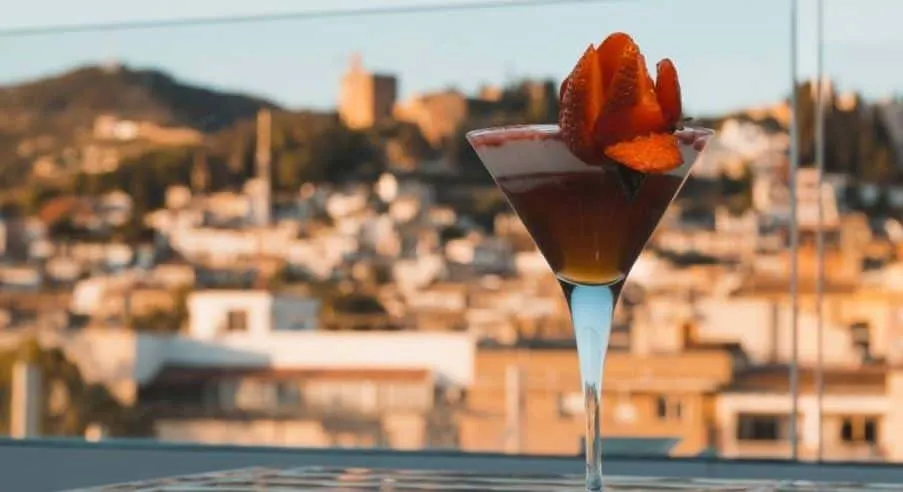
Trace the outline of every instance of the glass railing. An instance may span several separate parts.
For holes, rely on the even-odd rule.
[[[648,65],[669,56],[678,68],[685,117],[716,130],[685,186],[634,266],[615,313],[605,373],[600,419],[605,457],[661,459],[787,459],[808,462],[894,463],[901,460],[898,357],[903,323],[900,271],[903,149],[903,76],[892,62],[903,41],[891,24],[903,10],[894,1],[788,0],[486,1],[482,2],[338,5],[327,10],[285,11],[273,3],[242,11],[123,12],[14,18],[0,29],[0,432],[19,437],[228,445],[577,456],[584,454],[585,402],[567,307],[555,277],[463,136],[470,129],[513,123],[556,123],[561,108],[559,87],[587,46],[618,30],[630,33],[641,47]]]

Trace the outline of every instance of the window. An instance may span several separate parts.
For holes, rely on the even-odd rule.
[[[301,407],[302,403],[301,385],[294,381],[284,381],[276,383],[276,404],[279,409],[296,409]]]
[[[222,410],[234,410],[236,407],[236,397],[240,383],[234,379],[226,379],[218,382],[217,387],[217,409]]]
[[[204,382],[199,392],[199,396],[201,400],[201,408],[208,410],[217,410],[221,407],[220,386],[219,382],[215,380]]]
[[[858,322],[850,326],[852,347],[859,352],[863,359],[869,358],[870,354],[870,328],[868,323],[862,322]]]
[[[583,394],[578,392],[571,392],[559,394],[557,402],[558,406],[558,413],[561,418],[573,418],[584,414],[585,410],[585,400]]]
[[[238,409],[246,411],[269,411],[275,408],[276,404],[276,387],[274,383],[266,380],[246,379],[238,380],[234,395],[234,406]]]
[[[226,328],[227,332],[243,332],[248,330],[248,313],[244,310],[228,310],[226,317]]]
[[[842,418],[840,434],[841,440],[846,443],[867,443],[874,444],[877,442],[878,422],[876,417],[866,416],[852,416]]]
[[[317,380],[307,384],[302,395],[305,403],[309,404],[312,408],[333,413],[343,411],[371,414],[379,411],[378,404],[377,387],[373,382],[348,380],[331,381]]]
[[[738,416],[737,433],[737,439],[741,441],[777,441],[785,438],[788,421],[788,417],[784,415],[741,414]]]
[[[309,317],[299,316],[292,320],[289,326],[289,330],[298,331],[305,331],[313,329],[311,325],[311,320]]]
[[[656,414],[659,420],[664,421],[668,421],[681,420],[683,416],[683,405],[681,400],[677,397],[664,395],[659,395],[656,399]]]
[[[406,410],[411,411],[425,411],[431,407],[433,393],[430,387],[422,383],[413,383],[389,382],[381,386],[382,397],[382,401],[386,409],[400,411]]]

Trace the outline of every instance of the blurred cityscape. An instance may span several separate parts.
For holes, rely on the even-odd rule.
[[[575,455],[581,451],[583,402],[568,314],[556,280],[463,137],[465,130],[492,125],[556,121],[558,80],[524,80],[467,94],[449,88],[399,101],[396,75],[372,73],[360,56],[352,56],[341,84],[336,112],[287,110],[268,100],[186,84],[169,74],[111,63],[0,88],[0,433],[16,436],[139,437],[208,443],[518,452]],[[791,353],[789,139],[790,105],[776,100],[773,105],[695,119],[719,132],[633,271],[619,307],[606,370],[603,428],[613,452],[758,457],[787,457],[791,399],[787,376]],[[903,460],[903,370],[903,223],[903,101],[865,99],[822,80],[799,85],[801,170],[798,176],[800,401],[800,456],[813,457],[820,445],[827,460]],[[827,95],[825,180],[814,170],[814,98],[819,83]],[[817,228],[825,237],[823,353],[816,351]],[[818,399],[814,371],[819,356],[824,362],[824,393]]]

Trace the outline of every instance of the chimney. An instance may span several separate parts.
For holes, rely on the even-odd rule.
[[[41,408],[41,388],[42,384],[40,370],[35,365],[22,361],[18,361],[13,368],[10,431],[11,437],[19,439],[38,437],[40,430]]]

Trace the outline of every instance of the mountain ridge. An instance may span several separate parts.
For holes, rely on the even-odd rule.
[[[217,90],[181,80],[171,74],[155,69],[138,69],[123,65],[108,66],[83,65],[53,75],[0,87],[0,160],[0,187],[16,186],[26,179],[34,161],[43,156],[60,156],[76,148],[92,135],[95,122],[100,115],[112,115],[118,118],[154,123],[160,126],[189,128],[208,135],[232,126],[237,122],[251,118],[262,108],[283,109],[268,99],[236,92]]]
[[[141,118],[165,125],[190,127],[205,132],[215,131],[230,125],[236,120],[249,117],[262,108],[282,109],[279,105],[264,98],[235,91],[218,90],[182,80],[164,71],[153,69],[138,69],[123,65],[110,66],[84,65],[57,74],[12,85],[0,86],[0,111],[30,108],[51,117],[57,117],[69,111],[113,112],[125,118]]]

